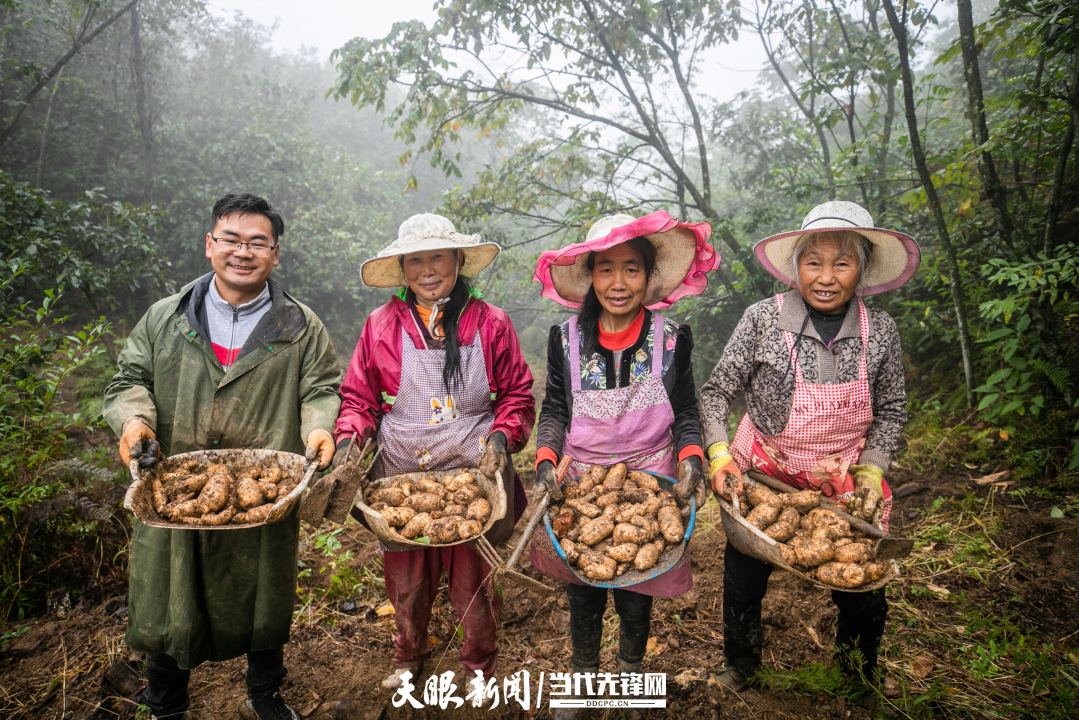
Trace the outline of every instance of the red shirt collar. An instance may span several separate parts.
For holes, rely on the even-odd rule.
[[[615,351],[623,350],[631,346],[638,338],[640,334],[645,314],[644,307],[642,305],[637,316],[630,326],[620,332],[614,333],[606,332],[603,328],[601,323],[599,323],[599,341],[602,346],[608,350]]]

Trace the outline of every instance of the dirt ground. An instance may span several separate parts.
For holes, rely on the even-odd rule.
[[[94,607],[66,607],[59,601],[53,613],[8,629],[10,639],[0,652],[0,715],[12,718],[133,718],[143,683],[136,660],[123,645],[127,598],[119,593]],[[650,645],[644,672],[667,673],[667,708],[645,717],[666,717],[673,711],[686,718],[839,719],[871,717],[865,710],[840,698],[778,690],[748,690],[739,696],[725,695],[706,681],[723,664],[722,589],[724,537],[713,502],[700,515],[691,548],[694,589],[682,597],[655,600]],[[296,623],[285,656],[289,673],[282,695],[305,717],[314,720],[436,717],[450,712],[392,707],[391,694],[378,684],[392,669],[393,617],[377,614],[377,592],[356,602],[338,599],[331,608],[312,601],[312,588],[326,583],[325,556],[308,546],[303,556],[313,573],[302,578]],[[998,546],[1011,548],[1016,570],[989,584],[948,576],[951,591],[973,593],[988,605],[1000,601],[1017,613],[1038,637],[1074,648],[1079,626],[1079,556],[1079,523],[1021,509],[1009,511],[1007,524],[995,539]],[[836,615],[827,593],[780,571],[773,573],[763,610],[765,663],[780,670],[829,661]],[[505,584],[498,676],[527,669],[534,675],[569,670],[569,620],[564,593],[549,596],[509,583]],[[197,667],[190,683],[198,718],[233,718],[244,698],[244,659]],[[890,478],[894,489],[906,485],[919,490],[896,501],[892,533],[901,535],[940,497],[961,497],[968,492],[969,477],[925,481],[901,470]],[[454,670],[458,696],[465,697],[468,677],[459,661],[455,614],[442,589],[429,632],[437,641],[423,676],[416,681],[418,698],[429,674]],[[351,521],[337,537],[353,554],[352,567],[378,568],[378,545],[371,534]],[[893,586],[892,595],[941,618],[954,612],[945,597]],[[497,710],[463,708],[451,713],[460,717],[550,717],[548,708],[526,712],[501,700]],[[602,655],[602,672],[613,672],[617,637],[617,619],[609,605]],[[904,648],[888,650],[897,663],[906,661]],[[620,717],[620,711],[596,711],[595,717]]]

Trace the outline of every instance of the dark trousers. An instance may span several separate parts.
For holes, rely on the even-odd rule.
[[[190,706],[188,687],[191,672],[180,668],[173,657],[163,653],[148,653],[146,657],[147,677],[147,687],[143,695],[143,702],[157,718],[180,717]],[[287,673],[283,663],[283,646],[275,649],[247,653],[248,666],[246,676],[247,696],[252,699],[259,699],[270,696],[280,688]]]
[[[724,595],[723,599],[724,649],[727,663],[748,678],[760,667],[763,642],[761,619],[761,606],[773,566],[742,553],[727,542],[724,560]],[[854,649],[860,650],[863,660],[862,672],[870,679],[876,668],[880,643],[883,635],[888,610],[884,587],[874,591],[859,593],[832,590],[832,599],[839,611],[835,646],[836,660],[849,674],[858,672],[850,663],[851,654]]]
[[[603,626],[603,616],[606,608],[608,589],[567,583],[570,617],[570,631],[573,650],[572,663],[578,668],[598,668]],[[642,662],[645,652],[650,628],[650,617],[653,598],[627,589],[613,589],[615,609],[620,619],[620,637],[617,657],[625,664],[638,665]]]

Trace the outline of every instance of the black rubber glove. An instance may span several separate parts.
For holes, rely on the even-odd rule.
[[[563,495],[557,477],[557,469],[553,463],[545,460],[541,462],[537,468],[536,485],[536,491],[533,496],[542,496],[543,492],[548,492],[552,501],[559,501],[563,499]]]
[[[132,445],[130,454],[133,459],[138,459],[140,469],[148,469],[157,463],[160,458],[160,443],[155,439],[149,441],[144,451],[142,440]]]
[[[331,465],[333,470],[337,470],[342,465],[350,461],[349,453],[352,460],[358,459],[358,456],[361,451],[361,447],[354,443],[350,454],[348,449],[351,442],[352,444],[351,436],[347,436],[339,440],[336,446],[336,450]]]
[[[700,457],[696,455],[692,455],[681,461],[678,467],[678,483],[674,488],[675,493],[680,497],[684,504],[682,514],[688,516],[689,512],[688,500],[691,495],[695,498],[697,511],[706,500],[708,490],[703,471],[703,464]]]
[[[507,447],[507,440],[505,434],[499,430],[489,436],[485,444],[485,452],[479,463],[478,468],[482,473],[492,480],[496,479],[496,472],[500,474],[504,483],[510,482],[509,474],[511,469]]]

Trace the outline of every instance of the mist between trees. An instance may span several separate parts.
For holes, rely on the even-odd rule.
[[[693,327],[698,384],[705,379],[745,307],[779,290],[751,256],[754,241],[798,226],[806,210],[825,199],[849,199],[869,207],[878,225],[908,232],[923,246],[923,269],[904,289],[871,299],[895,317],[903,337],[912,415],[906,461],[946,467],[964,462],[1018,468],[1020,478],[1048,481],[1060,493],[1075,483],[1077,262],[1075,133],[1079,130],[1079,6],[1062,0],[898,4],[897,0],[613,3],[606,0],[441,2],[435,26],[402,21],[384,38],[357,37],[335,52],[331,62],[276,51],[260,18],[216,19],[195,0],[0,0],[0,253],[4,262],[5,361],[24,379],[77,359],[56,350],[73,327],[91,323],[88,354],[68,370],[77,376],[96,361],[102,377],[119,347],[125,332],[151,303],[208,270],[202,251],[211,203],[225,192],[248,191],[266,196],[286,217],[279,281],[325,320],[345,360],[368,313],[389,297],[360,283],[358,265],[394,238],[399,222],[417,211],[441,211],[466,232],[481,232],[507,249],[477,281],[489,300],[509,310],[540,384],[544,378],[546,330],[567,313],[540,298],[531,277],[538,252],[581,239],[590,221],[605,213],[666,211],[685,220],[710,220],[723,263],[704,295],[679,302],[671,314]],[[724,103],[714,99],[716,48],[746,35],[761,43],[768,60],[751,89]],[[10,460],[3,483],[31,483],[62,447]],[[5,412],[47,423],[34,390],[6,387]],[[967,439],[953,455],[919,445],[956,429]],[[92,396],[101,382],[89,380],[79,402],[84,425],[99,423]],[[40,340],[33,351],[9,339],[24,330]],[[44,300],[57,323],[36,313]]]

